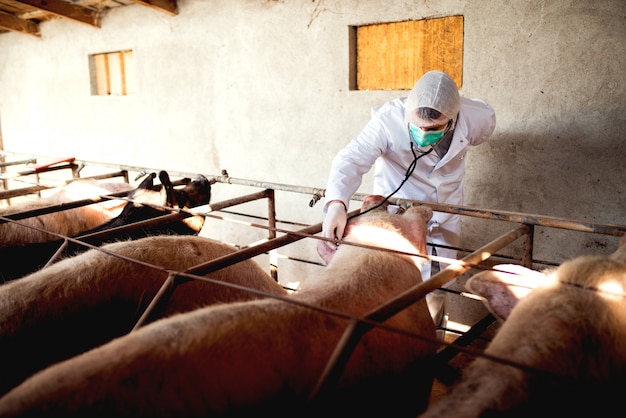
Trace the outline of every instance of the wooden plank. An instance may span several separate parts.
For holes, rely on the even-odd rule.
[[[41,9],[36,9],[30,6],[20,3],[16,11],[9,10],[3,6],[8,1],[15,3],[20,0],[0,0],[0,5],[2,9],[14,14],[23,19],[42,21],[49,20],[55,16],[49,12]],[[115,8],[135,3],[131,0],[66,0],[77,6],[88,7],[98,10],[103,10],[107,8]]]
[[[443,18],[414,21],[395,22],[357,27],[356,53],[357,57],[357,90],[410,90],[418,79],[426,72],[432,70],[440,70],[449,74],[460,88],[462,84],[463,52],[463,16],[454,16]]]
[[[61,0],[18,0],[18,2],[29,5],[33,7],[53,14],[60,17],[72,20],[92,26],[99,27],[99,13],[97,10],[81,6]]]
[[[26,10],[34,10],[32,7],[23,5],[23,4],[17,2],[17,0],[0,0],[0,6],[2,10],[10,14],[18,16]]]
[[[171,15],[177,15],[178,13],[177,0],[132,0],[137,3]]]
[[[93,56],[95,66],[96,86],[96,91],[97,95],[105,95],[105,96],[110,94],[110,85],[107,54],[98,54]]]
[[[41,36],[40,32],[39,25],[33,22],[28,20],[20,19],[8,13],[0,12],[0,28],[5,29],[10,31],[22,33],[39,37]]]
[[[121,91],[120,95],[126,95],[127,93],[126,80],[126,54],[122,51],[123,52],[119,52],[120,76]]]
[[[122,51],[123,56],[124,66],[124,72],[125,94],[134,94],[137,90],[136,85],[137,87],[136,73],[133,52],[132,50]]]
[[[108,60],[109,79],[110,87],[110,95],[124,95],[123,76],[123,67],[121,57],[121,53],[116,52],[107,54]]]

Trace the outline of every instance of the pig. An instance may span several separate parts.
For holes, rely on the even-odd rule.
[[[139,228],[130,226],[131,224],[169,214],[165,211],[149,204],[178,208],[188,208],[210,203],[211,182],[201,175],[181,188],[174,188],[166,171],[158,173],[162,184],[155,188],[153,181],[157,174],[152,173],[135,189],[129,193],[130,202],[125,204],[118,215],[102,224],[72,237],[95,246],[114,241],[140,238],[152,235],[165,234],[198,235],[204,223],[204,217],[199,215]],[[51,241],[15,246],[0,247],[0,279],[5,282],[27,275],[60,258],[79,254],[90,248],[82,244],[57,238]],[[78,220],[72,220],[75,224]],[[125,227],[121,229],[113,228]]]
[[[350,318],[360,317],[421,282],[421,258],[412,254],[424,254],[426,247],[426,226],[433,212],[427,207],[412,207],[402,215],[377,212],[355,218],[348,234],[327,265],[314,277],[307,277],[297,291],[283,298],[270,298],[205,307],[159,320],[99,347],[39,372],[0,398],[1,417],[56,415],[70,416],[163,417],[250,416],[318,416],[322,414],[414,416],[426,406],[433,379],[431,366],[437,346],[434,327],[424,300],[420,299],[384,322],[387,328],[375,327],[360,338],[333,389],[325,397],[310,396]],[[347,242],[379,246],[377,250],[351,245]],[[406,253],[386,252],[384,248],[399,250]]]
[[[64,235],[71,236],[100,225],[120,214],[122,207],[121,201],[105,201],[99,203],[87,205],[71,209],[31,217],[20,220],[21,224],[31,225],[44,230]],[[132,186],[123,182],[108,182],[92,179],[85,179],[75,181],[65,186],[50,190],[50,195],[41,198],[19,202],[0,210],[0,215],[4,216],[57,205],[74,201],[97,197],[101,195],[132,190]],[[49,241],[57,238],[56,236],[10,222],[0,223],[0,247],[22,245]]]
[[[612,416],[622,408],[623,390],[626,384],[626,235],[623,235],[617,251],[607,256],[580,256],[565,262],[557,268],[539,272],[516,265],[499,265],[492,271],[485,271],[472,276],[466,285],[470,291],[483,297],[492,313],[504,322],[485,350],[485,354],[503,360],[498,362],[486,357],[479,357],[473,360],[458,383],[444,396],[430,406],[421,418],[448,416],[460,417],[527,416]]]
[[[53,363],[67,359],[130,332],[167,277],[167,271],[180,271],[237,251],[233,247],[208,238],[193,236],[168,236],[164,235],[102,245],[104,252],[94,249],[74,257],[70,257],[23,278],[0,286],[0,362],[3,362],[0,383],[0,393],[4,393],[33,373]],[[255,293],[198,280],[178,285],[167,302],[149,321],[213,304],[261,298]],[[208,277],[274,295],[285,295],[287,291],[253,260],[246,260],[211,273]],[[138,264],[123,259],[119,255],[153,265]],[[107,252],[116,253],[117,258]]]
[[[166,171],[160,171],[159,176],[161,187],[155,190],[151,179],[155,177],[154,173],[149,177],[135,190],[128,195],[131,201],[127,204],[119,215],[104,224],[84,232],[81,236],[98,232],[161,216],[168,213],[158,206],[166,206],[176,209],[191,208],[210,203],[211,194],[211,183],[204,175],[198,175],[194,180],[187,183],[181,188],[175,188]],[[162,227],[151,227],[145,234],[152,235],[158,233],[172,233],[182,235],[195,235],[199,233],[203,226],[205,218],[199,215],[194,215],[177,222],[171,222]],[[137,238],[136,233],[132,234],[129,238]]]

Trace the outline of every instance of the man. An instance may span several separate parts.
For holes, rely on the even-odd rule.
[[[469,99],[460,97],[456,84],[448,75],[440,71],[429,71],[418,80],[408,97],[393,100],[373,109],[370,120],[358,136],[339,152],[333,160],[325,192],[324,219],[322,231],[323,238],[342,239],[347,220],[346,212],[351,198],[361,185],[363,176],[375,165],[373,194],[417,200],[459,205],[463,204],[463,180],[465,173],[464,158],[470,147],[485,142],[495,130],[495,113],[492,107],[480,99]],[[449,258],[456,258],[456,250],[447,247],[457,247],[459,243],[461,220],[459,215],[435,212],[429,226],[428,241],[438,247],[429,247],[429,253]],[[423,278],[428,279],[431,275],[431,265],[424,265]],[[329,240],[328,245],[335,246]]]

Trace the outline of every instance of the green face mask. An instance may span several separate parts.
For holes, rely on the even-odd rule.
[[[443,138],[445,132],[445,128],[441,130],[437,131],[423,131],[419,128],[409,123],[409,132],[411,137],[419,147],[426,147],[434,144]]]

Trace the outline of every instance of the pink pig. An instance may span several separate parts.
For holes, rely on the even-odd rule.
[[[621,240],[619,250],[608,256],[581,256],[568,261],[557,268],[541,273],[515,265],[498,266],[496,271],[484,271],[472,277],[467,284],[469,290],[485,298],[491,311],[504,321],[499,331],[486,349],[484,353],[529,368],[527,369],[481,357],[475,359],[456,386],[445,396],[428,408],[421,418],[430,418],[446,416],[462,418],[489,416],[612,416],[623,407],[623,393],[626,383],[626,234]]]

